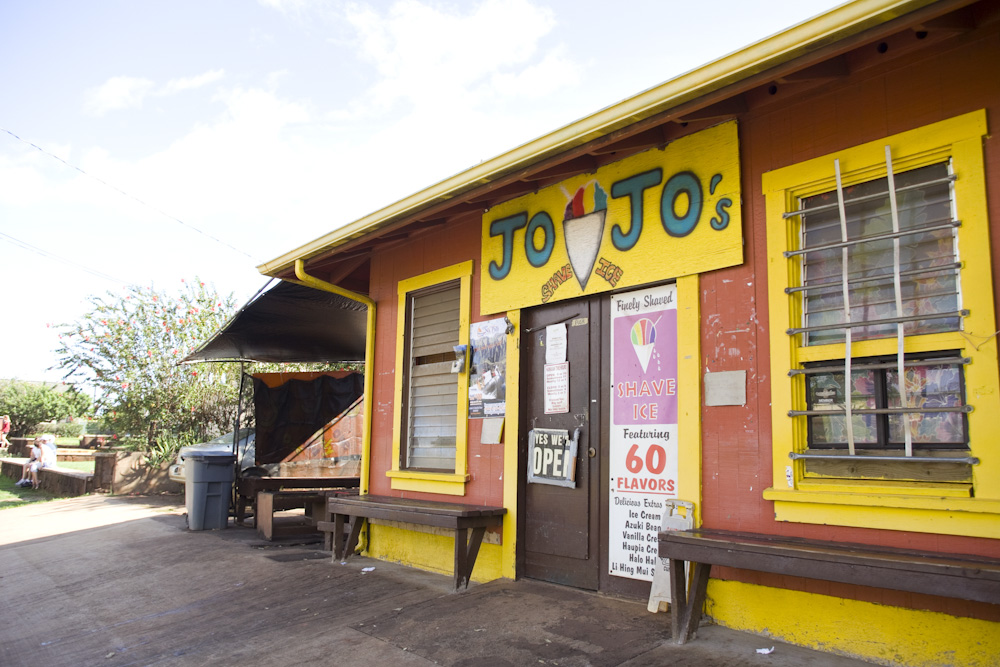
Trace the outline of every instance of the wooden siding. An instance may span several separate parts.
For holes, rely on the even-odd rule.
[[[806,524],[774,521],[773,503],[762,500],[761,491],[771,485],[771,443],[766,254],[765,205],[761,190],[762,173],[985,107],[992,132],[1000,121],[1000,32],[996,23],[903,57],[869,65],[837,83],[827,83],[808,92],[777,87],[776,94],[746,95],[754,104],[739,118],[744,197],[748,198],[743,209],[746,264],[702,275],[702,371],[747,370],[747,405],[702,408],[703,438],[703,519],[706,528],[765,533],[897,547],[1000,557],[998,541],[978,538]],[[721,570],[719,577],[905,607],[921,608],[1000,621],[1000,607],[765,574]],[[1000,143],[994,135],[984,141],[995,286],[1000,257]]]
[[[482,422],[477,419],[469,420],[468,472],[470,477],[464,497],[440,496],[433,494],[393,491],[385,472],[391,468],[394,401],[394,369],[396,351],[397,285],[399,281],[471,259],[475,261],[476,271],[473,277],[471,313],[473,322],[488,319],[479,315],[479,265],[481,216],[473,214],[466,220],[411,236],[406,242],[375,253],[372,260],[371,295],[378,305],[376,329],[376,365],[373,396],[370,494],[418,497],[482,505],[503,505],[503,456],[508,445],[480,445]]]

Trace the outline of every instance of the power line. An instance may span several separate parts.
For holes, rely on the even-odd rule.
[[[248,258],[253,259],[251,255],[240,249],[176,217],[169,214],[146,202],[99,178],[68,162],[62,158],[50,152],[4,128],[0,128],[0,130],[17,140],[59,161],[82,174],[158,213],[163,216],[188,228]]]
[[[0,231],[0,235],[13,244],[21,248],[55,260],[74,267],[97,277],[124,285],[128,284],[127,282],[103,273],[73,261],[32,245]]]

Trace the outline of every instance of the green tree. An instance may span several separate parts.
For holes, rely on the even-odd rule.
[[[97,405],[107,421],[119,434],[126,435],[136,444],[160,451],[166,441],[178,444],[189,441],[202,440],[231,428],[238,390],[240,369],[238,364],[222,364],[177,366],[177,362],[222,327],[235,309],[234,296],[221,296],[198,279],[184,282],[179,294],[170,294],[151,287],[129,286],[119,292],[90,298],[91,309],[74,324],[59,325],[60,337],[57,367],[67,371],[66,377],[82,380],[97,390]]]
[[[58,388],[47,385],[14,380],[3,384],[0,388],[0,413],[11,416],[11,437],[27,437],[34,433],[38,424],[44,422],[75,418],[88,414],[91,407],[91,399],[71,386]]]

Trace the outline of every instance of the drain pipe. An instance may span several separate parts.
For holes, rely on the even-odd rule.
[[[364,376],[364,423],[360,486],[361,495],[368,492],[370,468],[371,444],[371,421],[373,396],[374,358],[374,347],[376,303],[368,297],[342,288],[305,273],[305,262],[301,259],[296,259],[294,265],[295,275],[302,284],[323,291],[333,293],[363,304],[367,307],[367,317]]]

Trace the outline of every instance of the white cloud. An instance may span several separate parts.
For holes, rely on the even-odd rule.
[[[312,5],[316,4],[315,0],[258,0],[258,4],[265,7],[273,9],[285,14],[290,14],[299,13],[306,9]]]
[[[369,90],[370,105],[385,112],[401,101],[415,107],[459,108],[475,106],[492,95],[489,87],[495,79],[505,84],[505,95],[527,93],[536,88],[538,78],[556,75],[564,78],[573,68],[567,59],[545,55],[537,63],[540,41],[556,25],[553,13],[526,0],[484,0],[467,13],[451,11],[414,0],[399,0],[383,14],[368,5],[348,5],[346,18],[358,33],[359,56],[373,65],[381,78]],[[535,76],[522,78],[518,68],[535,67]],[[563,82],[558,78],[550,82],[550,90]]]
[[[554,89],[566,86],[574,86],[580,83],[582,73],[579,64],[573,61],[566,53],[564,48],[560,46],[547,53],[541,61],[516,72],[498,72],[491,77],[490,84],[494,95],[510,98],[523,97],[540,98],[551,94]]]
[[[123,76],[109,78],[102,86],[88,90],[85,94],[84,111],[90,115],[101,116],[110,111],[133,108],[140,108],[144,97],[150,92],[154,85],[152,81],[142,78]]]
[[[84,112],[94,116],[102,116],[111,111],[141,108],[144,100],[147,96],[165,97],[189,90],[196,89],[220,80],[225,76],[224,69],[215,69],[193,77],[183,77],[170,80],[163,86],[156,88],[154,82],[145,78],[122,76],[112,77],[100,86],[89,90],[85,93]]]
[[[224,69],[216,69],[204,73],[199,76],[174,79],[170,81],[155,94],[165,96],[188,90],[195,89],[220,80],[224,77],[225,73]]]

